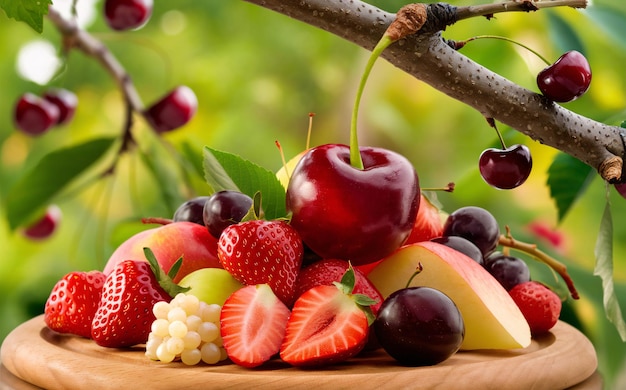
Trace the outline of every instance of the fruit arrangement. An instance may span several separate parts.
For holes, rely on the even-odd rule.
[[[358,146],[356,119],[360,97],[371,66],[380,53],[403,35],[392,33],[397,26],[394,22],[373,52],[358,90],[350,133],[350,145],[328,144],[308,148],[276,174],[232,154],[204,147],[205,174],[212,193],[183,202],[171,218],[149,218],[144,221],[163,225],[132,236],[113,253],[102,271],[69,274],[53,289],[45,309],[45,321],[50,330],[90,338],[102,348],[145,346],[146,359],[190,365],[229,362],[252,369],[276,358],[294,367],[322,367],[350,360],[358,361],[361,351],[380,347],[401,366],[438,365],[461,350],[518,349],[529,347],[532,338],[549,332],[559,319],[562,298],[545,285],[531,279],[526,263],[509,252],[518,249],[544,262],[562,276],[575,299],[578,294],[564,266],[531,245],[514,240],[509,230],[502,234],[496,218],[485,209],[468,205],[445,215],[423,195],[416,170],[404,157],[386,149]],[[404,34],[412,34],[421,27],[419,23]]]

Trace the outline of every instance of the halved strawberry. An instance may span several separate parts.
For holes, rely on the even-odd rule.
[[[354,283],[354,273],[351,266],[340,282],[332,286],[322,285],[311,288],[300,296],[295,303],[287,325],[285,337],[280,349],[280,357],[286,362],[295,366],[316,366],[344,361],[353,356],[363,349],[368,339],[369,326],[374,317],[368,306],[372,304],[373,300],[361,294],[352,294]]]
[[[295,298],[297,298],[309,289],[319,285],[333,285],[334,282],[340,282],[343,276],[351,264],[347,261],[338,259],[323,259],[304,267],[300,272],[296,280],[296,285]],[[355,283],[353,293],[366,295],[377,302],[371,306],[372,311],[375,315],[382,304],[383,298],[381,294],[358,267],[354,267]]]
[[[228,226],[222,233],[218,242],[218,257],[224,269],[230,272],[232,276],[240,282],[247,285],[268,284],[277,296],[289,307],[293,301],[296,277],[301,267],[303,255],[303,244],[297,232],[286,222],[277,220],[251,220]]]
[[[151,253],[146,252],[149,261],[127,260],[118,264],[106,278],[100,303],[92,323],[91,336],[98,345],[106,347],[120,348],[145,343],[148,339],[152,323],[155,319],[152,309],[155,303],[161,301],[171,301],[172,297],[159,283],[164,274],[157,264],[155,269],[156,260]],[[173,284],[170,277],[167,282]]]
[[[229,358],[236,364],[246,367],[253,367],[261,365],[279,352],[285,331],[290,312],[286,305],[276,296],[269,285],[264,284],[246,286],[236,291],[227,299],[222,307],[220,317],[220,330],[223,341],[223,345]]]
[[[70,272],[55,284],[47,301],[44,310],[44,321],[49,328],[60,333],[72,334],[88,338],[91,338],[91,323],[99,304],[103,286],[106,276],[101,272],[96,270],[87,272]]]
[[[443,224],[439,209],[428,199],[425,195],[421,194],[421,198],[415,223],[412,231],[404,244],[409,244],[418,242],[427,241],[433,238],[441,236],[443,232]]]

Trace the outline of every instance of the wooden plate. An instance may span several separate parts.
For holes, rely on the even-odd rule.
[[[2,366],[0,374],[14,382],[2,379],[9,388],[22,388],[18,384],[29,384],[50,389],[113,389],[145,386],[151,390],[179,388],[226,389],[252,388],[261,389],[298,389],[306,387],[341,389],[347,388],[363,390],[380,388],[395,389],[405,388],[480,389],[564,389],[583,383],[596,376],[597,360],[593,346],[583,334],[568,324],[559,322],[548,335],[535,339],[528,348],[515,350],[492,350],[460,352],[436,366],[411,368],[399,366],[381,350],[366,353],[345,363],[318,369],[300,369],[291,367],[277,359],[269,362],[259,368],[247,369],[228,363],[211,366],[201,364],[191,367],[178,363],[165,364],[148,360],[141,348],[123,350],[100,347],[90,340],[56,333],[45,327],[42,315],[20,325],[4,339],[0,353]]]

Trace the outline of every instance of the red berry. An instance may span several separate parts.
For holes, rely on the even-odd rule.
[[[77,335],[87,338],[91,338],[91,324],[99,304],[106,275],[99,271],[91,271],[89,272],[71,272],[58,281],[52,290],[50,295],[46,302],[44,310],[44,321],[49,328],[57,332]]]
[[[144,115],[154,130],[160,133],[170,131],[178,128],[186,124],[196,113],[198,104],[196,96],[190,88],[186,86],[179,86],[146,109]]]
[[[588,89],[590,85],[592,76],[591,68],[585,56],[576,51],[568,51],[561,56],[556,62],[542,70],[537,77],[537,84],[543,95],[555,102],[568,102],[576,99],[585,93]]]
[[[120,31],[124,30],[137,29],[143,26],[149,19],[152,13],[153,5],[153,0],[105,0],[104,9],[105,21],[112,29]]]
[[[245,286],[234,292],[225,302],[221,310],[220,319],[220,330],[224,347],[229,357],[234,363],[246,367],[253,367],[258,366],[267,361],[273,356],[278,353],[284,336],[287,322],[290,315],[289,309],[276,296],[267,284]]]
[[[148,339],[152,323],[155,319],[152,309],[155,303],[161,301],[170,301],[171,297],[159,284],[155,275],[147,261],[126,260],[118,264],[106,278],[99,306],[92,323],[91,336],[99,346],[116,348],[132,346],[138,344],[145,343]]]
[[[523,184],[530,175],[532,168],[532,159],[530,151],[527,146],[517,144],[504,149],[489,148],[482,152],[479,159],[479,167],[480,173],[484,180],[490,185],[499,189],[513,189]]]
[[[60,208],[55,205],[50,205],[47,209],[45,213],[42,217],[25,228],[22,232],[25,237],[34,240],[42,240],[51,236],[56,230],[60,222],[62,215]]]
[[[58,107],[54,104],[31,93],[26,93],[19,98],[14,111],[14,118],[17,128],[30,135],[39,135],[47,131],[53,126],[57,124],[60,115]]]
[[[561,300],[557,294],[541,283],[534,281],[529,281],[517,285],[510,290],[509,293],[526,319],[533,335],[539,335],[548,332],[557,322],[559,318],[562,306]]]
[[[44,99],[56,105],[59,110],[59,117],[56,124],[59,125],[63,125],[69,123],[73,117],[78,103],[78,99],[74,93],[65,89],[52,89],[45,92],[43,96]]]
[[[218,257],[224,269],[230,272],[233,277],[243,284],[252,285],[267,283],[278,297],[289,307],[293,301],[295,290],[295,282],[302,263],[303,253],[303,244],[295,230],[287,222],[279,221],[252,220],[228,226],[222,233],[218,241]]]
[[[344,260],[334,259],[323,259],[309,265],[301,270],[296,281],[296,287],[295,298],[297,298],[311,288],[321,285],[333,285],[334,282],[340,282],[343,276],[349,268],[349,262]],[[363,294],[375,300],[377,303],[371,306],[372,311],[375,315],[383,301],[383,297],[377,289],[358,268],[354,268],[355,282],[353,293]]]

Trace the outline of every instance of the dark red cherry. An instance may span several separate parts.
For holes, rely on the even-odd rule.
[[[60,115],[58,107],[54,104],[31,93],[26,93],[19,98],[15,107],[14,114],[14,119],[16,127],[22,131],[30,135],[39,135],[47,131],[53,126],[57,124]]]
[[[137,29],[145,25],[151,16],[153,7],[153,0],[105,0],[104,11],[105,21],[112,29],[120,31],[126,30]]]
[[[69,123],[73,117],[78,103],[78,100],[75,94],[68,90],[59,88],[57,89],[51,89],[45,92],[43,96],[44,99],[56,105],[59,110],[59,115],[57,125],[63,125]]]
[[[504,149],[489,148],[482,152],[479,159],[479,171],[484,180],[490,185],[496,188],[503,189],[512,189],[517,187],[524,183],[529,176],[532,169],[532,159],[530,151],[526,146],[517,144]]]
[[[32,240],[42,240],[48,238],[56,231],[61,219],[62,213],[58,206],[54,205],[50,205],[46,210],[45,214],[25,228],[22,233],[26,237]]]
[[[555,63],[547,67],[540,72],[537,77],[537,83],[539,88],[543,95],[555,102],[567,102],[575,100],[586,92],[590,86],[592,75],[591,68],[585,56],[576,51],[568,51],[561,56]]]
[[[158,101],[153,104],[145,110],[144,115],[154,130],[160,133],[170,131],[185,125],[193,116],[197,110],[198,102],[195,94],[188,86],[179,86]]]

